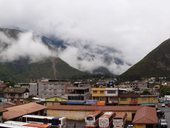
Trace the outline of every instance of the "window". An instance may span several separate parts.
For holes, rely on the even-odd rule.
[[[122,98],[119,100],[123,101],[127,101],[127,98]]]
[[[100,91],[101,94],[105,93],[103,92],[105,91]]]
[[[15,96],[15,94],[10,94],[10,96]]]
[[[93,117],[87,117],[87,118],[88,121],[92,121],[93,119]]]
[[[93,93],[97,93],[97,91],[93,91]]]
[[[110,94],[115,94],[116,92],[116,90],[108,90],[107,93]]]
[[[143,98],[145,97],[141,98],[143,102],[144,101],[147,101],[147,98]]]
[[[137,101],[137,98],[131,98],[132,101]]]

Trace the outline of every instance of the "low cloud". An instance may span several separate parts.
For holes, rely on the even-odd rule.
[[[116,49],[121,52],[124,60],[133,64],[137,62],[141,59],[148,53],[160,44],[160,43],[169,38],[170,34],[170,25],[169,21],[170,17],[170,7],[169,9],[170,1],[168,0],[140,0],[142,1],[134,0],[0,0],[0,27],[16,27],[28,30],[47,35],[52,35],[61,39],[65,41],[80,41],[80,42],[88,40],[94,44],[110,47]],[[69,54],[66,54],[66,50],[61,56],[74,67],[78,67],[85,68],[81,66],[83,65],[90,68],[99,63],[101,66],[103,62],[94,61],[92,65],[86,66],[86,61],[82,61],[78,63],[75,63],[76,57],[71,60],[71,57],[79,53],[77,48],[71,47],[67,50]],[[125,70],[129,67],[125,64],[125,66],[121,68]],[[116,70],[120,69],[113,65],[114,69]],[[24,53],[28,55],[30,53]],[[67,57],[70,53],[70,57]],[[80,66],[76,66],[81,63]],[[124,70],[120,70],[121,73]]]
[[[46,45],[44,45],[38,37],[34,37],[32,33],[30,32],[22,33],[18,35],[18,39],[11,38],[6,35],[5,34],[1,32],[0,35],[0,61],[3,62],[10,62],[15,60],[19,60],[21,58],[27,58],[31,61],[29,62],[35,62],[40,61],[46,58],[56,56],[56,53],[55,53],[49,49]]]
[[[83,42],[79,43],[73,43],[71,46],[69,42],[69,44],[65,50],[59,50],[59,57],[61,58],[72,66],[83,71],[94,72],[92,71],[100,67],[104,67],[107,68],[110,72],[115,74],[119,74],[124,71],[129,67],[130,67],[130,64],[124,60],[124,57],[121,52],[116,50],[112,48],[102,46],[91,43]]]

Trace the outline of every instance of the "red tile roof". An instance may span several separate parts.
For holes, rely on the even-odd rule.
[[[157,116],[156,109],[151,107],[143,107],[137,111],[133,121],[134,124],[158,124],[158,120]]]
[[[5,109],[9,111],[7,111],[3,113],[3,118],[4,120],[8,120],[16,118],[24,115],[33,113],[41,110],[46,109],[46,107],[42,105],[32,102],[31,103],[20,105],[7,108]]]
[[[13,107],[11,106],[15,106],[17,105],[11,102],[5,102],[7,103],[2,103],[2,107],[4,108]]]
[[[74,111],[81,111],[79,110],[84,111],[120,111],[120,112],[124,111],[128,112],[126,111],[133,111],[135,112],[139,109],[143,107],[141,106],[84,106],[78,105],[80,106],[75,105],[77,106],[73,105],[53,105],[55,106],[50,106],[46,109],[51,110],[59,110]]]

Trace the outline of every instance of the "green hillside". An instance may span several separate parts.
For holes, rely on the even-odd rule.
[[[0,63],[0,79],[3,80],[21,81],[25,81],[34,80],[42,78],[59,79],[68,79],[74,77],[86,75],[86,73],[80,71],[70,66],[59,58],[52,58],[39,62],[33,63],[29,63],[29,61],[25,59],[23,59],[16,61],[8,63]]]
[[[169,39],[165,41],[160,45],[152,51],[140,61],[125,72],[119,77],[130,79],[133,78],[149,77],[156,76],[163,76],[170,77],[170,39]]]
[[[34,63],[30,63],[30,62],[29,58],[25,57],[27,58],[21,58],[15,61],[11,62],[1,62],[0,60],[0,80],[5,80],[18,81],[16,82],[21,81],[21,82],[26,81],[35,80],[43,78],[58,79],[67,79],[76,77],[81,77],[85,75],[87,75],[87,73],[82,72],[72,67],[65,62],[59,58],[46,58],[45,60],[38,62]],[[18,35],[23,32],[22,31],[14,29],[2,28],[0,28],[0,31],[8,37],[13,39],[16,40],[18,39]],[[8,45],[3,38],[1,40],[0,38],[0,43],[1,43],[0,47],[2,51],[9,47]],[[46,44],[49,48],[49,49],[53,50],[50,46]]]

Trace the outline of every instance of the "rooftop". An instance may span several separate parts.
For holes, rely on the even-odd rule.
[[[8,120],[16,118],[24,115],[29,114],[42,110],[46,109],[46,107],[42,105],[32,102],[31,103],[20,105],[7,108],[5,109],[9,111],[7,111],[3,113],[3,118],[4,120]]]
[[[0,108],[0,113],[3,112],[7,111],[8,110],[4,109],[1,105]]]
[[[16,87],[14,88],[5,88],[3,92],[6,93],[13,93],[17,94],[18,93],[22,94],[23,93],[28,92],[30,91],[26,88],[20,88]]]
[[[120,112],[124,111],[128,112],[126,111],[131,111],[135,112],[139,109],[143,107],[141,106],[90,106],[74,105],[52,105],[54,106],[50,106],[46,109],[51,110],[59,110],[74,111],[120,111]]]
[[[134,124],[158,124],[158,120],[157,116],[156,109],[151,107],[143,107],[138,110],[137,111],[133,121]]]

